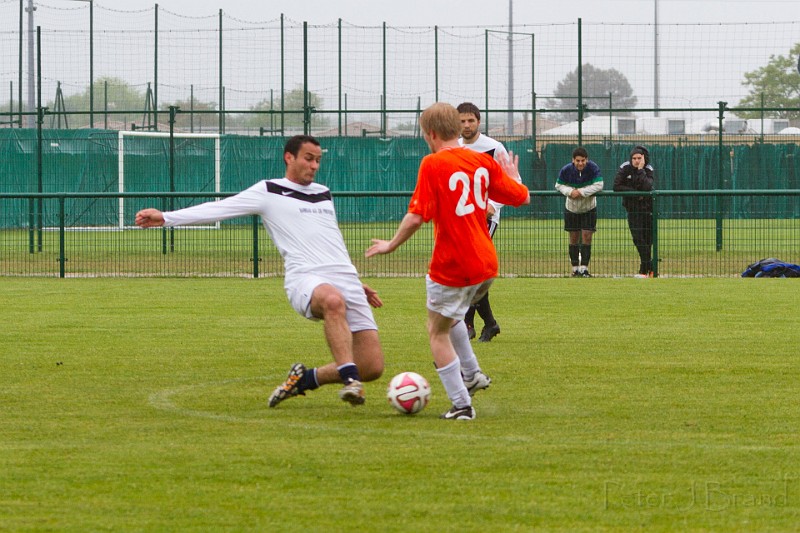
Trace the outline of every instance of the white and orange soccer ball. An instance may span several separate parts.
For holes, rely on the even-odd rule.
[[[422,376],[413,372],[404,372],[393,377],[389,384],[387,394],[388,400],[391,405],[400,412],[404,414],[413,414],[418,412],[425,408],[429,401],[431,394],[431,389],[427,380]]]

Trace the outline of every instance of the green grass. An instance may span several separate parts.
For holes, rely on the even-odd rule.
[[[40,280],[3,278],[0,336],[0,530],[122,531],[276,531],[282,528],[312,531],[795,531],[800,520],[800,372],[796,282],[789,280],[696,279],[500,279],[491,296],[503,332],[491,343],[473,345],[494,385],[474,398],[478,416],[474,422],[445,422],[436,417],[450,406],[431,364],[424,324],[424,282],[420,279],[370,279],[387,304],[376,313],[387,358],[386,375],[367,386],[368,404],[355,409],[338,400],[335,387],[327,387],[269,410],[265,398],[297,359],[314,366],[330,360],[319,324],[303,320],[289,309],[279,279],[108,279]],[[392,412],[383,394],[391,376],[406,369],[426,375],[433,385],[433,399],[426,411],[411,417]]]

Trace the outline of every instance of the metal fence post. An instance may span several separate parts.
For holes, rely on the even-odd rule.
[[[285,49],[285,39],[284,14],[282,13],[280,17],[280,95],[280,126],[281,134],[283,134],[285,130]]]
[[[172,193],[176,192],[175,181],[175,145],[174,130],[176,117],[179,107],[175,106],[169,106],[169,169],[170,191]],[[174,228],[170,228],[170,252],[174,252],[175,238]],[[174,209],[174,198],[170,196],[170,211]]]
[[[308,24],[306,20],[303,23],[303,131],[305,135],[309,135],[311,130],[311,119],[309,95],[308,59]]]
[[[534,161],[536,158],[536,141],[537,137],[536,126],[536,102],[535,79],[535,34],[531,34],[531,110],[531,116],[532,120],[531,129],[533,150],[534,156]]]
[[[484,49],[484,74],[485,96],[485,107],[483,115],[484,134],[488,135],[489,129],[489,111],[490,107],[489,100],[489,45],[488,40],[489,30],[485,30]]]
[[[33,198],[30,198],[28,204],[29,211],[28,214],[28,220],[29,228],[28,235],[29,253],[31,254],[35,253],[35,210],[35,202]]]
[[[221,135],[224,131],[224,113],[223,104],[224,100],[223,87],[223,10],[220,8],[219,13],[219,89],[219,115],[218,130]]]
[[[41,56],[41,28],[37,25],[36,32],[36,38],[37,50],[36,54],[37,68],[37,130],[37,191],[43,194],[43,133],[42,129],[44,120],[44,114],[45,110],[42,106],[42,99],[41,95],[42,87],[42,81],[41,69],[42,65]],[[38,199],[37,228],[38,250],[40,253],[43,248],[43,198]]]
[[[439,36],[438,25],[434,27],[434,101],[439,101]]]
[[[338,68],[338,108],[337,112],[338,124],[338,133],[340,137],[342,134],[342,96],[343,92],[342,87],[343,82],[342,73],[342,19],[338,18],[338,39],[337,52],[338,60],[337,64]]]
[[[659,259],[659,247],[658,224],[659,215],[658,208],[659,203],[658,200],[658,193],[652,190],[650,194],[653,202],[652,230],[652,267],[653,277],[658,277],[659,273],[658,263]]]
[[[23,31],[24,9],[23,0],[20,0],[19,7],[19,43],[18,45],[19,49],[18,64],[18,96],[19,118],[19,128],[23,128],[23,114],[22,116],[23,106],[22,102],[23,98]]]
[[[153,105],[154,129],[158,132],[158,36],[159,32],[158,27],[158,5],[156,2],[154,9],[154,60]]]
[[[89,122],[90,128],[94,128],[94,17],[93,0],[89,0],[89,76],[90,80],[89,87],[89,114],[90,120]]]
[[[252,218],[253,240],[253,277],[258,279],[259,275],[259,247],[258,234],[259,218],[257,215],[253,215]]]
[[[65,264],[66,260],[65,251],[65,197],[63,194],[58,196],[59,202],[59,276],[63,279],[65,276]]]
[[[719,101],[718,122],[718,179],[717,188],[722,191],[724,182],[723,177],[723,143],[724,125],[723,127],[724,113],[728,102]],[[719,195],[715,195],[716,226],[716,251],[721,251],[723,246],[723,200]]]
[[[386,137],[386,130],[388,129],[387,116],[388,101],[387,84],[387,71],[388,67],[387,62],[387,38],[386,21],[383,22],[382,41],[382,56],[383,69],[382,79],[381,126],[381,135]]]
[[[164,227],[161,228],[162,251],[162,255],[166,255],[168,252],[167,241],[167,237],[168,231],[173,231],[172,229],[168,229]],[[162,196],[162,211],[168,211],[169,209],[167,206],[168,199]],[[170,197],[169,201],[171,202],[172,200]]]
[[[582,73],[582,19],[578,17],[578,62],[577,71],[578,93],[577,97],[578,99],[577,105],[578,109],[578,140],[577,138],[578,145],[582,146],[583,142],[582,137],[582,127],[584,107],[583,102]]]

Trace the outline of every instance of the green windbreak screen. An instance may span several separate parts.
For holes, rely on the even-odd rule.
[[[284,173],[282,151],[285,138],[240,136],[174,137],[172,149],[168,136],[124,136],[122,144],[117,131],[89,129],[77,130],[42,130],[41,174],[38,169],[38,142],[36,129],[0,129],[0,192],[167,192],[237,192],[261,179],[281,177]],[[650,145],[651,162],[655,169],[657,190],[687,190],[800,189],[796,160],[800,151],[795,144],[757,144],[723,146],[721,157],[717,146]],[[420,138],[322,137],[323,161],[317,180],[335,191],[385,191],[408,192],[413,189],[420,160],[429,152],[426,143]],[[533,191],[553,191],[559,169],[570,162],[574,144],[545,144],[536,154],[530,139],[505,141],[507,148],[519,156],[523,181]],[[144,206],[142,199],[68,198],[66,225],[105,226],[130,225],[135,211]],[[408,199],[405,195],[379,201],[369,198],[341,199],[358,204],[357,208],[340,210],[343,222],[397,220],[404,214]],[[636,143],[586,144],[591,158],[601,167],[606,190],[612,190],[614,174]],[[714,199],[702,195],[670,197],[659,203],[660,216],[672,218],[720,213]],[[504,211],[505,217],[559,217],[558,197],[534,197],[531,207]],[[4,226],[25,226],[30,215],[27,201],[9,204],[2,218]],[[774,202],[776,219],[800,217],[800,208],[791,196]],[[723,207],[727,217],[736,218],[756,198],[736,197]],[[600,202],[602,217],[619,218],[626,216],[618,200]],[[175,199],[161,208],[181,208],[206,198]],[[55,221],[44,221],[45,226],[55,225]]]

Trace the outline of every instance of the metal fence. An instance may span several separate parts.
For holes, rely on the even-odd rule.
[[[0,0],[0,275],[89,276],[280,275],[283,265],[253,219],[204,229],[147,231],[129,229],[131,213],[147,203],[176,208],[240,189],[258,179],[278,176],[284,170],[279,150],[287,135],[303,132],[323,137],[326,164],[318,177],[336,193],[340,222],[357,266],[365,275],[422,275],[432,239],[425,230],[393,257],[363,261],[360,253],[374,236],[390,234],[408,199],[402,192],[412,187],[419,159],[427,149],[419,137],[418,114],[433,101],[474,102],[483,110],[482,129],[520,155],[522,177],[535,197],[531,207],[506,213],[497,240],[503,275],[558,276],[568,271],[566,238],[561,228],[561,199],[551,190],[555,177],[576,144],[584,144],[609,177],[635,143],[648,144],[658,172],[656,266],[661,276],[731,276],[765,255],[798,261],[797,151],[800,135],[785,132],[797,125],[800,109],[780,92],[755,94],[746,77],[781,56],[796,54],[800,21],[748,24],[569,23],[507,27],[428,27],[356,26],[341,20],[317,26],[279,16],[267,21],[243,21],[221,11],[207,16],[187,16],[158,7],[130,12],[96,1],[51,6],[30,0]],[[624,276],[636,271],[636,255],[618,198],[607,192],[601,195],[601,217],[591,265],[597,276]],[[169,138],[122,138],[132,130],[170,133]],[[179,138],[183,132],[209,137]]]
[[[1,214],[24,210],[27,214],[25,222],[0,230],[0,276],[91,277],[262,277],[283,275],[283,263],[256,216],[206,227],[144,230],[113,225],[89,227],[66,223],[78,219],[72,211],[80,206],[107,211],[108,219],[116,221],[121,201],[133,201],[166,209],[178,202],[195,203],[231,193],[107,193],[15,194],[1,193],[0,198],[0,226],[9,226]],[[661,277],[735,277],[749,264],[767,256],[800,263],[800,216],[774,216],[787,201],[798,206],[800,190],[792,190],[706,191],[667,191],[650,193],[655,201],[653,250],[656,274]],[[570,275],[566,233],[562,223],[563,197],[555,192],[534,192],[533,204],[515,211],[509,207],[495,236],[502,276],[557,277]],[[362,276],[424,276],[432,247],[432,232],[429,224],[394,254],[365,259],[363,253],[374,238],[390,238],[403,214],[411,192],[341,192],[334,195],[340,220],[359,219],[355,214],[368,202],[373,210],[376,202],[385,215],[379,222],[344,222],[340,224],[350,253]],[[591,272],[598,277],[626,277],[637,273],[639,260],[624,216],[608,216],[621,202],[622,196],[643,194],[602,192],[598,200],[598,230],[592,244]]]
[[[284,168],[282,153],[285,138],[205,134],[176,134],[171,137],[164,133],[97,130],[52,130],[0,129],[0,193],[75,193],[175,191],[180,192],[235,192],[245,189],[259,179],[283,176]],[[800,156],[800,145],[791,143],[741,142],[726,134],[723,145],[647,144],[656,173],[657,190],[709,190],[800,189],[800,171],[796,162]],[[321,140],[324,153],[322,166],[316,179],[334,191],[400,191],[413,190],[420,161],[430,151],[423,140],[411,138],[379,139],[375,138],[329,137]],[[504,146],[520,156],[520,172],[524,183],[533,191],[551,191],[562,166],[570,161],[574,144],[550,143],[535,149],[529,140],[508,140]],[[591,159],[599,165],[606,179],[606,190],[612,187],[614,174],[621,162],[627,160],[636,138],[612,144],[586,143]],[[111,224],[100,210],[93,216],[71,206],[71,218],[80,214],[83,225]],[[785,201],[775,216],[800,216],[798,208]],[[131,225],[131,208],[123,212]],[[366,214],[374,211],[362,211],[361,221],[367,221]]]
[[[578,20],[568,24],[519,24],[513,27],[432,27],[356,26],[340,20],[318,26],[280,16],[268,21],[247,21],[231,17],[222,10],[207,16],[185,15],[158,7],[131,12],[99,1],[55,6],[29,0],[0,0],[0,91],[8,87],[8,104],[0,103],[0,118],[8,126],[34,128],[38,120],[45,128],[168,129],[170,107],[176,108],[175,127],[180,131],[280,135],[305,131],[319,136],[418,135],[418,112],[434,101],[473,101],[484,110],[483,126],[489,135],[527,137],[542,135],[553,137],[599,135],[611,137],[642,134],[699,136],[717,130],[719,112],[725,113],[723,128],[730,133],[771,135],[790,124],[787,119],[800,111],[772,92],[754,96],[745,75],[767,65],[774,57],[787,56],[798,41],[800,22],[709,24],[598,23]],[[579,73],[578,82],[567,90],[558,90],[560,85]],[[736,113],[751,115],[745,122]]]

